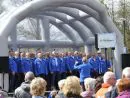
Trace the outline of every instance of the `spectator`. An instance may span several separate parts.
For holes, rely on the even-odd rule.
[[[113,87],[110,91],[105,94],[106,98],[114,98],[118,96],[118,93],[116,85],[115,87]],[[130,67],[127,67],[123,69],[122,74],[122,78],[129,78],[130,80]],[[117,84],[116,82],[117,86],[119,82],[120,80],[120,78],[118,82],[117,80]]]
[[[104,77],[100,76],[96,78],[95,90],[95,94],[101,87],[103,82],[103,78]]]
[[[119,93],[118,97],[116,98],[130,98],[130,80],[128,78],[124,78],[120,80],[117,86]]]
[[[95,94],[95,89],[96,79],[92,78],[87,78],[84,80],[85,90],[87,91],[82,92],[81,95],[83,98],[94,98]]]
[[[80,84],[79,78],[78,78],[75,76],[70,76],[66,78],[65,83],[63,89],[63,91],[64,95],[68,98],[76,97],[77,98],[81,98],[80,94],[82,90]]]
[[[122,78],[129,78],[130,80],[130,67],[127,67],[123,69],[122,74]]]
[[[50,93],[48,97],[49,98],[55,98],[56,94],[57,96],[57,92],[54,88]]]
[[[59,91],[55,98],[65,98],[64,94],[63,93],[63,88],[65,83],[65,79],[61,80],[58,82]]]
[[[32,98],[44,98],[44,95],[46,88],[47,83],[46,82],[43,78],[38,77],[34,79],[33,79],[30,85],[30,93],[32,94]],[[26,98],[26,97],[25,96],[25,98]]]
[[[112,72],[106,72],[103,77],[103,79],[104,83],[103,83],[101,88],[97,91],[96,96],[96,98],[102,97],[100,98],[105,98],[105,93],[107,93],[109,88],[109,87],[114,86],[116,82],[116,78],[114,73]]]
[[[8,93],[4,90],[3,91],[2,87],[0,87],[0,98],[7,98],[8,97]]]
[[[22,83],[20,87],[18,87],[15,91],[15,98],[31,98],[30,89],[30,84],[33,79],[34,79],[34,75],[33,72],[27,72],[25,75],[25,82]]]

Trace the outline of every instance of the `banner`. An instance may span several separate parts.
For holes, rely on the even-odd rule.
[[[97,40],[98,38],[98,48],[114,48],[116,44],[116,34],[114,33],[105,33],[101,34],[98,34],[97,38],[98,36]]]

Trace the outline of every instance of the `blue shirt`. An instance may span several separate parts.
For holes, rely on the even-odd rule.
[[[52,57],[51,59],[50,57],[49,68],[50,72],[60,72],[61,67],[61,63],[60,59],[56,57]]]
[[[73,71],[74,69],[75,60],[74,57],[70,56],[67,56],[66,61],[66,65],[67,63],[68,69],[69,71]]]
[[[79,56],[74,56],[75,62],[78,62],[79,65],[82,64],[82,58]]]
[[[24,58],[20,58],[20,64],[21,70],[24,74],[26,71],[26,67],[25,69],[26,63],[26,59]]]
[[[95,70],[97,73],[99,70],[99,62],[100,64],[99,60],[95,59],[95,61],[93,57],[92,57],[88,59],[88,61],[91,65],[94,71]]]
[[[48,74],[46,63],[46,60],[41,58],[37,58],[35,61],[35,74],[37,75],[44,74]]]
[[[101,59],[99,67],[99,73],[104,73],[108,71],[108,68],[112,67],[111,66],[111,65],[110,61],[105,59]]]
[[[66,60],[65,57],[62,57],[60,58],[61,62],[61,67],[60,72],[63,73],[61,72],[66,72],[67,70],[67,68],[65,60]]]
[[[76,66],[78,65],[74,65],[74,68],[78,70],[79,70],[80,76],[80,82],[84,82],[84,79],[92,76],[90,75],[92,67],[90,64],[91,63],[83,63],[83,64]]]
[[[17,65],[13,57],[9,57],[9,70],[12,72],[17,72]]]
[[[14,59],[17,65],[17,69],[18,73],[23,73],[24,71],[24,66],[22,66],[21,61],[19,57],[15,58]]]
[[[33,71],[33,64],[31,60],[32,59],[26,58],[25,58],[24,71],[24,72]]]

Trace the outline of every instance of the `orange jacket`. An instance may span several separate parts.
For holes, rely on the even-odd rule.
[[[112,85],[105,83],[103,83],[101,88],[97,91],[95,98],[105,98],[105,93],[108,92],[108,88]]]

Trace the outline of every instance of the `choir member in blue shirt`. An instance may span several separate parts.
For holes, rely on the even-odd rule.
[[[43,54],[42,53],[38,53],[37,56],[37,57],[34,64],[35,64],[35,72],[36,76],[39,76],[45,79],[46,79],[46,74],[48,73],[47,68],[46,61],[47,60],[43,59]]]
[[[32,63],[33,64],[30,58],[30,53],[27,52],[25,55],[26,55],[25,59],[24,70],[25,74],[26,73],[30,71],[32,72],[33,70],[32,66],[33,67]]]
[[[91,73],[91,76],[94,78],[98,77],[99,73],[98,74],[99,68],[99,60],[96,59],[96,55],[94,54],[92,54],[91,58],[88,59],[88,61],[91,65],[93,69]]]
[[[108,71],[108,69],[112,66],[109,60],[107,60],[104,54],[102,54],[102,58],[100,62],[99,71],[100,75],[104,75],[104,73]]]
[[[75,63],[76,61],[78,65],[82,64],[82,57],[80,56],[78,51],[75,51],[74,53],[74,57]],[[79,77],[79,72],[78,71],[74,69],[73,74],[73,75],[77,75],[75,76]]]
[[[74,67],[75,61],[74,57],[71,52],[68,52],[68,55],[66,59],[66,63],[68,67],[68,72],[69,70],[70,75],[74,75]]]
[[[14,51],[10,50],[12,51],[9,51],[9,66],[10,76],[9,74],[10,78],[9,87],[10,89],[9,90],[10,92],[14,91],[15,87],[16,87],[15,83],[16,79],[17,67],[17,65],[14,59]]]
[[[58,53],[54,52],[53,54],[52,52],[52,57],[50,59],[49,65],[49,69],[51,73],[51,87],[58,88],[58,84],[57,84],[60,79],[60,75],[61,65],[61,60],[59,58]]]
[[[61,76],[61,79],[65,79],[66,77],[67,68],[65,55],[66,54],[62,53],[60,54],[61,66],[60,72]]]
[[[21,66],[20,53],[16,51],[15,50],[15,55],[14,59],[17,65],[17,70],[16,79],[17,77],[16,82],[16,88],[20,86],[24,78],[23,70],[23,66]]]

